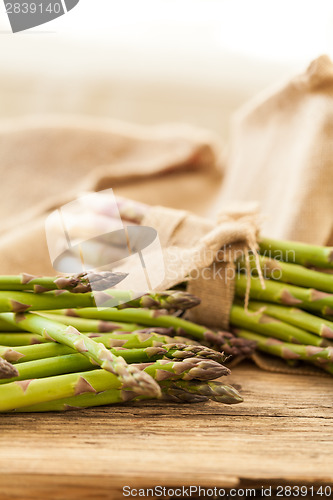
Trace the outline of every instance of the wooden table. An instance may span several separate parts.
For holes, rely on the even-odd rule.
[[[329,378],[284,375],[264,372],[249,364],[235,367],[229,382],[241,385],[245,401],[242,405],[228,406],[211,402],[206,404],[182,405],[152,402],[55,414],[4,414],[0,416],[0,499],[54,500],[122,498],[122,487],[126,485],[133,487],[194,485],[222,487],[226,488],[285,484],[333,484],[333,380]]]

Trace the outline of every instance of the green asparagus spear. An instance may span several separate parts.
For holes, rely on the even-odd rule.
[[[118,307],[121,309],[133,307],[138,308],[142,307],[152,309],[167,309],[165,310],[176,309],[183,310],[188,309],[200,304],[200,299],[186,292],[178,290],[172,290],[161,292],[151,292],[148,294],[144,294],[140,297],[131,299],[132,292],[126,292],[118,290],[109,292],[112,296],[122,302]]]
[[[265,352],[269,353],[287,360],[301,360],[311,362],[318,362],[325,363],[328,361],[333,361],[333,347],[327,347],[323,348],[307,345],[302,345],[283,342],[275,338],[266,337],[243,329],[234,329],[235,333],[241,337],[255,341],[258,349]]]
[[[144,363],[133,365],[143,370],[150,375],[157,381],[180,379],[187,380],[197,379],[200,380],[213,380],[222,376],[230,374],[230,370],[224,366],[212,360],[201,360],[203,359],[192,357],[181,362],[164,359],[159,360],[154,363]]]
[[[18,346],[14,348],[7,346],[0,346],[0,359],[4,359],[13,364],[22,363],[39,359],[65,355],[73,353],[73,351],[70,347],[53,342],[39,344],[23,346]]]
[[[116,273],[107,271],[98,273],[92,272],[66,276],[46,277],[33,276],[25,273],[15,276],[11,275],[5,276],[0,276],[0,290],[11,291],[9,290],[19,291],[30,290],[39,293],[54,290],[67,290],[73,293],[85,293],[99,290],[103,290],[111,288],[115,286],[125,278],[128,274],[120,273]]]
[[[203,340],[207,329],[204,327],[178,317],[167,314],[167,310],[150,310],[138,308],[131,308],[119,310],[116,308],[88,308],[76,309],[71,308],[66,310],[61,310],[61,313],[73,317],[77,317],[91,319],[98,319],[106,321],[116,321],[136,323],[143,325],[154,327],[173,327],[176,334],[181,335],[188,334],[199,340]]]
[[[333,322],[324,319],[301,310],[297,308],[271,304],[269,303],[254,301],[250,301],[249,306],[250,309],[255,311],[262,310],[268,315],[303,329],[314,333],[322,337],[333,339]]]
[[[288,262],[299,264],[303,266],[314,266],[324,268],[333,268],[333,247],[317,246],[291,241],[283,241],[266,238],[261,238],[259,242],[259,250],[261,254],[271,258],[274,258]]]
[[[42,316],[69,326],[72,326],[79,330],[81,333],[90,332],[102,332],[104,333],[123,330],[128,332],[141,329],[143,326],[132,323],[103,321],[74,317],[69,318],[68,316],[64,315],[57,314],[57,310],[52,313],[41,311],[37,312]]]
[[[333,294],[329,294],[313,289],[308,289],[278,282],[271,280],[265,280],[266,289],[263,289],[259,278],[251,277],[250,298],[290,306],[295,306],[300,308],[325,314],[327,314],[327,310],[333,310]],[[236,275],[236,294],[240,297],[244,297],[246,293],[247,276],[243,274]]]
[[[0,333],[0,346],[16,347],[17,346],[25,346],[47,342],[39,335],[26,332],[17,333],[13,332],[6,333]]]
[[[105,307],[122,305],[125,302],[129,301],[133,306],[157,308],[178,309],[185,309],[197,305],[200,301],[195,297],[183,291],[154,292],[145,294],[139,298],[134,300],[135,296],[132,291],[125,291],[112,289],[110,290],[81,293],[72,293],[68,291],[60,290],[37,294],[27,291],[0,291],[0,312],[24,312],[28,311],[60,309],[71,307],[95,307],[97,303]]]
[[[242,402],[243,400],[237,390],[231,386],[214,381],[200,382],[202,381],[192,381],[177,380],[173,381],[165,381],[160,383],[163,400],[181,403],[196,403],[206,401],[210,399],[224,404],[237,404]],[[127,402],[133,399],[144,399],[141,397],[137,397],[134,393],[126,392],[116,389],[111,389],[95,394],[91,393],[87,393],[68,398],[17,409],[18,412],[37,412],[60,411],[65,411],[111,404]]]
[[[132,366],[128,366],[122,357],[115,356],[101,343],[97,343],[81,333],[71,326],[67,326],[50,320],[37,314],[29,313],[18,315],[10,313],[2,313],[1,318],[12,324],[18,323],[28,331],[32,333],[36,333],[48,340],[58,342],[75,350],[81,353],[99,365],[105,370],[117,375],[126,386],[134,387],[137,392],[149,395],[159,394],[160,390],[158,386],[152,379],[136,369]]]
[[[37,310],[56,309],[66,307],[70,304],[75,305],[78,307],[95,307],[94,295],[91,293],[73,294],[67,291],[48,292],[39,294],[31,293],[33,292],[7,291],[0,291],[0,312],[23,312]],[[102,294],[106,292],[98,292]]]
[[[163,344],[174,342],[189,345],[200,345],[199,343],[191,339],[179,336],[171,337],[164,334],[161,328],[162,333],[159,333],[159,329],[147,329],[139,330],[130,333],[124,332],[116,332],[105,334],[85,334],[90,338],[97,342],[101,342],[108,348],[117,347],[121,347],[129,349],[132,348],[159,347]]]
[[[96,393],[86,393],[78,395],[45,402],[42,402],[28,406],[17,408],[16,407],[15,412],[24,413],[67,411],[99,406],[128,402],[137,398],[137,394],[133,392],[116,389],[109,389]]]
[[[17,381],[6,384],[0,386],[0,412],[9,411],[22,407],[74,396],[86,393],[97,393],[105,390],[116,389],[135,391],[136,384],[131,388],[129,384],[124,387],[119,377],[111,373],[104,370],[99,369],[92,371],[63,375],[32,380]]]
[[[315,346],[322,346],[327,345],[328,341],[318,336],[267,315],[260,311],[249,313],[242,307],[234,304],[231,309],[230,316],[230,324],[235,327],[246,328],[263,335],[275,337],[286,342],[294,342],[300,344],[309,344]]]
[[[197,402],[209,399],[218,402],[226,404],[236,404],[242,402],[243,399],[234,387],[215,381],[207,381],[205,382],[193,380],[188,381],[182,380],[178,380],[174,381],[165,381],[160,383],[162,390],[162,394],[165,399],[177,402],[194,402],[192,398],[196,396]],[[188,398],[188,393],[191,396]]]
[[[262,273],[265,278],[271,278],[275,280],[303,287],[316,289],[324,292],[333,293],[333,275],[308,269],[300,265],[280,261],[266,257],[258,256]],[[251,273],[258,276],[256,260],[253,254],[250,259]],[[241,271],[246,271],[246,265],[244,260],[237,262],[237,269]]]

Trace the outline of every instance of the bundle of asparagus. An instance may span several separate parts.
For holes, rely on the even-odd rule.
[[[257,261],[254,256],[250,256],[250,277],[246,273],[248,269],[244,260],[238,261],[236,281],[236,299],[231,310],[230,321],[234,333],[240,338],[253,340],[259,350],[292,362],[306,362],[318,366],[327,372],[333,374],[333,248],[316,246],[294,242],[280,241],[262,238],[259,244],[259,259],[260,269],[264,278],[264,286],[258,276]],[[247,292],[247,283],[250,278],[250,300],[247,312],[242,304]]]
[[[78,322],[82,319],[122,322],[131,315],[131,321],[145,325],[174,328],[178,335],[188,335],[219,350],[223,349],[230,354],[249,353],[254,343],[258,349],[280,357],[294,363],[300,360],[319,366],[328,372],[333,374],[333,359],[330,360],[333,338],[333,248],[308,245],[302,243],[283,241],[261,238],[259,245],[259,264],[265,279],[263,288],[262,281],[258,276],[258,255],[250,259],[250,283],[245,273],[248,269],[247,263],[243,260],[238,263],[236,279],[236,298],[230,314],[230,324],[238,339],[225,333],[216,335],[197,326],[184,328],[180,319],[172,318],[170,323],[163,315],[157,318],[147,311],[112,310],[96,313],[96,309],[64,310],[61,314],[70,314]],[[111,219],[119,216],[129,224],[141,224],[149,209],[147,205],[123,198],[117,197],[116,204],[106,195],[100,195],[98,203],[88,205],[95,224],[102,223],[100,219],[106,216]],[[87,221],[74,213],[72,224],[80,237]],[[247,295],[250,289],[250,303],[244,309],[244,299]],[[245,339],[253,342],[246,345],[236,343]],[[82,198],[82,204],[89,203],[89,199]]]
[[[231,372],[225,365],[228,355],[249,354],[254,342],[244,339],[240,339],[229,333],[208,331],[205,327],[189,322],[171,313],[182,311],[198,304],[199,299],[183,291],[171,291],[156,293],[147,293],[136,299],[131,293],[109,288],[120,278],[111,272],[103,275],[81,275],[57,278],[41,278],[25,275],[0,277],[0,411],[55,411],[125,402],[130,400],[159,398],[180,402],[195,402],[211,400],[228,404],[240,403],[243,399],[233,387],[214,380]],[[98,282],[101,290],[120,302],[117,307],[100,309],[94,307],[94,296],[90,289],[90,281]]]

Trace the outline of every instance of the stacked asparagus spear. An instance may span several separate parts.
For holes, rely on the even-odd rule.
[[[264,281],[264,288],[258,276],[258,270],[254,256],[250,257],[250,277],[246,275],[246,264],[244,260],[240,260],[237,265],[236,288],[236,299],[232,307],[230,318],[232,329],[240,338],[251,340],[255,342],[258,350],[280,357],[292,363],[305,362],[318,366],[333,375],[333,248],[316,246],[293,242],[280,241],[263,238],[259,243],[259,262]],[[243,305],[248,279],[250,279],[250,299],[247,312]]]
[[[204,327],[185,320],[173,314],[199,304],[199,299],[185,292],[175,291],[145,294],[138,298],[131,293],[111,288],[121,277],[110,272],[102,275],[81,275],[58,278],[38,278],[26,275],[0,277],[0,411],[54,411],[125,402],[130,400],[160,398],[181,402],[196,402],[211,399],[222,403],[231,404],[242,402],[242,398],[234,388],[214,380],[231,372],[225,365],[229,354],[250,353],[254,342],[243,339],[239,339],[230,333],[209,331]],[[92,282],[117,302],[117,307],[96,309],[90,286]]]

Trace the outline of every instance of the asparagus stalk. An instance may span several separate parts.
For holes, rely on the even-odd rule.
[[[189,358],[211,359],[220,364],[226,361],[226,357],[222,354],[202,346],[189,346],[182,344],[165,344],[160,347],[149,347],[142,349],[133,349],[115,348],[111,349],[111,353],[115,356],[121,356],[128,363],[142,363],[156,361],[164,357],[176,360],[183,360]],[[68,373],[72,373],[91,370],[95,368],[94,364],[82,354],[75,353],[71,350],[71,354],[62,355],[21,363],[16,366],[17,375],[12,375],[13,380],[23,380],[41,378]],[[2,360],[6,365],[7,361]],[[0,379],[0,383],[5,382]],[[7,375],[6,379],[10,378]]]
[[[0,291],[0,312],[12,312],[16,313],[37,310],[56,309],[64,307],[68,307],[68,304],[74,304],[78,307],[95,307],[94,297],[92,293],[73,294],[67,291],[47,292],[48,293],[37,294],[30,292],[4,291]]]
[[[106,370],[120,377],[125,387],[132,387],[139,393],[150,395],[159,395],[160,391],[159,387],[151,378],[139,371],[133,365],[129,367],[122,357],[115,356],[101,343],[97,343],[82,334],[72,326],[67,326],[50,320],[41,316],[31,313],[27,313],[24,315],[15,315],[11,313],[4,313],[0,316],[5,320],[12,324],[18,323],[28,331],[38,334],[48,340],[58,342],[75,350],[81,353]]]
[[[167,314],[167,310],[158,310],[158,311],[136,308],[131,308],[119,310],[116,308],[90,308],[88,307],[83,309],[75,309],[71,308],[66,310],[61,310],[61,313],[69,316],[90,319],[98,319],[106,321],[115,321],[137,323],[147,326],[156,327],[170,327],[174,328],[175,333],[179,335],[190,335],[199,340],[203,340],[207,329],[204,327],[178,317]]]
[[[195,306],[200,302],[198,298],[182,291],[156,292],[148,293],[136,299],[132,291],[110,290],[81,293],[72,293],[68,291],[58,290],[39,294],[21,291],[0,291],[0,312],[24,312],[28,311],[60,309],[72,307],[96,307],[96,300],[105,307],[114,306],[119,306],[126,302],[130,302],[130,305],[141,307],[161,308],[174,309],[185,309]]]
[[[251,277],[250,298],[260,300],[282,304],[282,305],[293,306],[312,311],[326,314],[331,310],[333,314],[333,294],[329,294],[313,289],[309,289],[273,281],[274,280],[265,280],[266,289],[262,288],[259,278]],[[243,274],[236,275],[236,295],[240,297],[244,297],[246,293],[247,276]]]
[[[141,349],[153,347],[160,347],[164,344],[169,344],[175,341],[182,344],[191,345],[188,339],[180,337],[172,337],[156,334],[152,332],[138,331],[130,334],[124,333],[113,333],[101,335],[99,334],[87,334],[93,341],[101,343],[108,348],[120,347],[127,349]],[[70,354],[74,352],[71,347],[59,344],[55,342],[46,342],[38,344],[18,346],[13,349],[7,345],[0,348],[0,357],[12,363],[19,363],[31,361],[44,358],[48,358]],[[43,342],[43,337],[36,335]],[[34,334],[25,334],[28,336]]]
[[[133,323],[102,321],[97,320],[74,317],[69,318],[69,317],[65,315],[57,314],[57,311],[53,311],[52,313],[42,311],[37,313],[42,316],[66,325],[75,327],[77,329],[82,333],[89,332],[100,332],[104,333],[123,330],[128,332],[130,331],[139,330],[142,326]]]
[[[137,298],[131,298],[132,292],[127,292],[116,290],[111,292],[112,296],[123,302],[117,307],[121,309],[132,307],[136,308],[163,309],[170,310],[174,309],[181,310],[185,310],[196,306],[200,304],[200,299],[192,294],[178,290],[172,290],[161,292],[150,292],[149,294],[145,294]]]
[[[71,316],[92,319],[102,319],[108,321],[128,321],[138,323],[149,326],[173,328],[175,333],[184,337],[189,336],[199,341],[203,344],[223,351],[227,354],[234,355],[249,355],[253,351],[251,343],[237,339],[229,332],[213,332],[205,327],[191,322],[175,316],[169,315],[163,310],[155,311],[144,309],[127,309],[119,310],[115,308],[86,308],[82,309],[73,309],[61,310],[61,313]]]
[[[46,292],[52,290],[67,290],[73,293],[84,293],[111,288],[115,286],[120,282],[126,278],[127,274],[106,271],[97,273],[93,272],[76,274],[77,275],[49,277],[39,277],[23,273],[15,276],[11,275],[5,276],[0,276],[0,290],[4,290],[8,291],[13,290],[19,291],[30,290],[36,293]]]
[[[32,380],[17,381],[6,384],[0,386],[0,412],[9,411],[26,406],[37,404],[87,393],[97,393],[106,390],[114,389],[125,390],[124,395],[127,389],[135,392],[136,384],[132,387],[128,384],[125,388],[119,377],[107,371],[98,369],[92,371],[62,375]]]
[[[165,381],[160,383],[163,400],[181,403],[196,403],[206,401],[210,399],[225,404],[237,404],[243,401],[239,393],[231,386],[213,381],[204,382],[194,381],[174,380],[176,381]],[[65,411],[91,407],[127,402],[133,399],[144,399],[141,397],[136,397],[135,393],[126,392],[116,389],[110,389],[97,394],[87,393],[72,397],[17,409],[16,412],[36,412]]]
[[[236,404],[242,402],[243,399],[234,387],[215,381],[208,381],[204,382],[193,380],[188,381],[182,380],[178,380],[174,381],[165,381],[160,383],[162,391],[163,398],[169,400],[176,402],[189,402],[191,403],[204,401],[208,399],[225,404]],[[194,396],[196,400],[192,400]]]
[[[0,333],[0,346],[7,346],[11,347],[22,346],[27,346],[35,344],[39,344],[47,341],[39,335],[33,334],[27,332],[15,333],[10,332],[8,333]]]
[[[290,241],[283,241],[266,238],[261,238],[259,242],[259,252],[265,256],[288,262],[299,264],[303,266],[314,266],[324,268],[333,268],[333,247],[316,246],[298,242]]]
[[[235,304],[231,307],[230,318],[230,324],[235,327],[246,328],[263,335],[275,337],[286,342],[294,342],[300,344],[307,344],[315,346],[320,346],[327,345],[327,341],[302,329],[289,324],[267,315],[260,311],[250,314],[242,307]]]
[[[333,322],[329,321],[296,308],[262,302],[250,301],[249,308],[255,311],[262,310],[266,314],[273,317],[295,326],[314,333],[324,338],[333,339]]]
[[[258,349],[260,350],[287,360],[301,360],[311,362],[320,362],[320,365],[329,361],[333,361],[333,348],[329,346],[324,348],[317,347],[310,345],[302,345],[283,342],[275,338],[266,337],[243,329],[234,329],[235,333],[241,337],[255,341]]]
[[[85,408],[128,402],[135,399],[137,396],[134,392],[117,389],[111,389],[96,393],[85,393],[79,395],[41,403],[15,409],[15,412],[22,413],[27,413],[65,411],[75,410]]]
[[[1,358],[0,359],[0,383],[5,379],[9,379],[15,377],[19,375],[18,372],[17,368],[7,361]]]
[[[39,359],[47,358],[56,356],[60,356],[73,353],[73,351],[70,347],[53,342],[48,342],[48,343],[32,345],[23,346],[19,346],[14,348],[7,346],[0,346],[0,359],[3,359],[13,364],[22,363]]]
[[[91,333],[86,332],[85,335],[97,342],[103,343],[106,347],[110,348],[116,346],[121,346],[125,344],[131,347],[137,348],[142,346],[147,347],[151,345],[157,345],[157,343],[169,343],[174,342],[185,343],[190,345],[197,344],[197,342],[180,336],[172,337],[165,335],[157,329],[156,333],[150,329],[137,330],[132,336],[129,332],[116,332],[103,334]],[[13,333],[0,333],[0,346],[15,347],[31,346],[37,344],[46,343],[51,344],[45,339],[39,335],[27,332],[17,333]],[[144,342],[138,339],[141,338],[148,338],[148,340]],[[124,334],[128,334],[127,338]]]
[[[230,374],[230,370],[224,366],[212,360],[203,360],[195,357],[193,358],[189,358],[181,362],[164,359],[159,360],[154,363],[144,363],[133,365],[143,370],[154,378],[158,382],[177,379],[189,380],[196,379],[205,381],[206,380],[213,380],[222,376]]]
[[[268,257],[258,256],[259,261],[263,276],[266,278],[271,278],[275,280],[303,287],[316,289],[324,292],[333,293],[333,279],[332,275],[326,273],[308,269],[300,265],[279,261]],[[253,255],[250,258],[251,274],[257,275],[258,273],[256,261]],[[241,271],[246,271],[246,265],[244,260],[238,262],[238,269]]]
[[[154,329],[148,329],[138,330],[130,333],[124,332],[117,332],[105,334],[85,334],[90,338],[97,342],[101,342],[108,348],[117,347],[121,347],[129,349],[132,348],[159,347],[163,344],[173,343],[174,342],[189,345],[200,345],[199,343],[191,339],[179,336],[172,337],[165,335],[162,328],[160,333],[158,328]]]
[[[48,342],[46,339],[39,335],[21,331],[21,333],[11,332],[0,332],[0,346],[5,346],[12,347],[33,345]],[[124,332],[115,330],[115,336],[109,335],[107,333],[103,334],[91,333],[85,332],[84,334],[88,337],[94,339],[95,342],[101,342],[107,347],[113,347],[113,344],[120,344],[125,340],[118,334],[123,333],[131,333],[129,332]],[[148,329],[136,330],[137,333],[147,334],[152,333],[163,336],[162,343],[168,343],[172,342],[187,343],[191,345],[195,342],[185,338],[177,336],[172,338],[168,335],[168,333],[172,334],[173,332],[166,328]],[[138,344],[134,347],[140,347]]]

